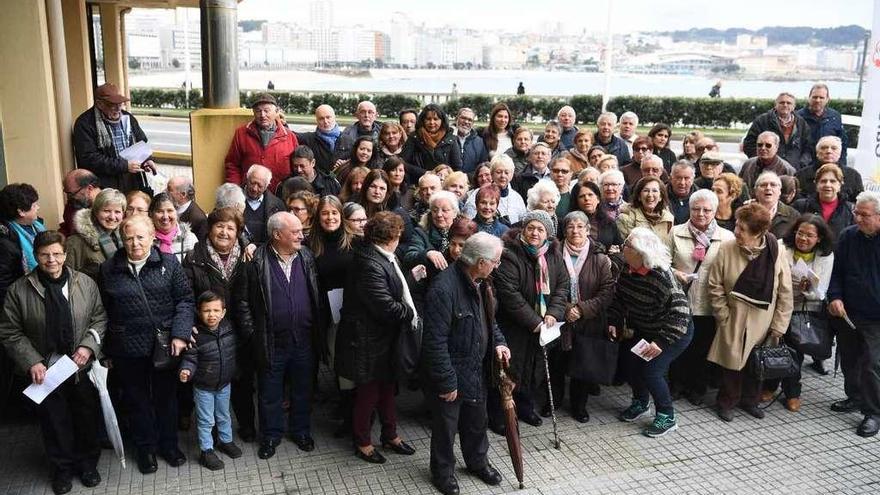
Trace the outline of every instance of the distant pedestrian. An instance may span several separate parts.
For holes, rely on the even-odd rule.
[[[709,97],[712,98],[720,98],[721,96],[720,89],[721,91],[722,81],[718,80],[712,87],[709,93]]]
[[[275,86],[273,82],[270,80],[269,79],[267,86],[267,90],[271,91],[275,90]]]
[[[525,95],[525,89],[523,83],[524,82],[519,82],[516,92],[517,95]]]

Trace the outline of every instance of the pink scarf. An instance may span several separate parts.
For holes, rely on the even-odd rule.
[[[571,282],[571,293],[572,301],[576,303],[580,301],[579,292],[579,275],[583,267],[588,256],[590,245],[589,239],[581,248],[577,248],[565,241],[564,248],[564,261],[569,273]],[[576,257],[576,262],[572,263],[572,257]]]
[[[158,247],[161,253],[172,254],[172,244],[179,232],[179,225],[175,225],[175,229],[167,233],[163,233],[157,230],[155,234],[156,239],[159,243]]]

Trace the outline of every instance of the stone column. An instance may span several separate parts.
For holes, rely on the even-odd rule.
[[[201,47],[204,108],[239,108],[237,28],[237,0],[200,0]]]

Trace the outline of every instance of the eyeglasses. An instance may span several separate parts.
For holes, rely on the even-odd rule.
[[[75,191],[71,191],[63,190],[64,194],[69,197],[73,197],[81,191],[88,186],[82,186]]]
[[[567,169],[563,169],[555,168],[551,170],[552,173],[565,174],[567,174],[571,172],[571,170]]]
[[[773,144],[769,143],[764,143],[758,142],[756,145],[757,148],[765,148],[769,149],[773,147]]]
[[[492,266],[497,268],[500,264],[501,260],[500,256],[497,260],[492,260],[481,258],[481,261],[485,261],[491,264],[492,264]]]
[[[366,218],[349,218],[348,221],[359,224],[364,223],[366,223],[368,219]]]
[[[643,152],[650,150],[650,148],[646,146],[641,146],[643,147],[633,148],[634,151],[638,151]]]

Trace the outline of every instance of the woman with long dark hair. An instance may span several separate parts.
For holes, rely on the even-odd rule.
[[[355,167],[365,167],[369,169],[376,169],[375,159],[376,155],[375,144],[370,136],[361,136],[356,139],[351,148],[351,153],[348,160],[341,163],[333,170],[336,177],[341,183],[346,181],[347,177]]]
[[[415,181],[427,170],[431,170],[438,165],[443,164],[449,165],[453,170],[459,170],[461,166],[461,149],[455,136],[449,125],[448,118],[440,106],[432,103],[425,106],[418,115],[415,134],[406,143],[400,157],[409,165],[410,182]]]
[[[498,154],[503,153],[511,147],[513,134],[514,120],[508,106],[504,103],[497,103],[492,109],[490,113],[489,123],[482,131],[483,140],[491,158]]]

